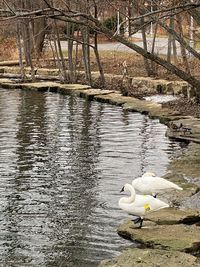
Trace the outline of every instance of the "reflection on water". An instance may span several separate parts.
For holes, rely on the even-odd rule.
[[[163,175],[169,162],[169,158],[180,149],[180,145],[168,140],[164,135],[166,127],[143,115],[136,113],[124,113],[122,109],[118,107],[57,94],[0,90],[0,218],[0,260],[1,266],[97,266],[100,260],[118,255],[123,248],[133,244],[119,237],[116,232],[117,227],[124,219],[126,215],[118,208],[119,191],[125,182],[131,182],[132,178],[137,177],[147,170],[155,171],[159,175]]]

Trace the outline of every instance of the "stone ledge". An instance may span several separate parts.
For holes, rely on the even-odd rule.
[[[197,258],[191,255],[182,252],[174,251],[168,251],[156,249],[133,248],[129,248],[124,251],[121,255],[111,260],[105,260],[100,263],[99,267],[199,267],[200,265],[197,260]]]
[[[155,223],[159,225],[165,225],[184,224],[191,224],[200,223],[200,211],[188,210],[183,210],[172,208],[168,208],[168,209],[158,211],[160,212],[151,213],[146,216],[146,219]]]
[[[163,249],[175,251],[180,251],[189,253],[193,253],[199,255],[200,253],[200,227],[195,225],[189,226],[185,224],[158,224],[147,221],[144,222],[144,226],[140,229],[136,226],[134,224],[132,221],[129,220],[124,223],[118,228],[118,234],[123,237],[140,243],[147,247]]]
[[[99,96],[108,95],[116,92],[114,91],[109,90],[93,89],[90,89],[86,90],[80,92],[80,97],[86,98],[90,100],[91,100],[95,99],[93,98]]]
[[[105,74],[106,83],[109,87],[113,87],[120,83],[123,87],[128,88],[132,87],[133,88],[137,87],[145,89],[146,91],[155,93],[176,94],[174,95],[182,94],[189,97],[194,95],[191,86],[187,82],[183,81],[170,81],[162,79],[157,79],[149,77],[135,77],[127,76],[124,80],[122,75]],[[59,75],[59,69],[37,68],[37,75],[44,75],[49,76],[47,75],[56,76],[57,79]],[[0,73],[9,74],[7,73],[14,74],[20,74],[20,66],[0,66]],[[81,83],[85,83],[85,78],[84,71],[79,71],[78,79]],[[98,81],[100,77],[98,72],[92,72],[92,77],[94,81]],[[30,67],[25,67],[24,69],[26,74],[30,74]]]

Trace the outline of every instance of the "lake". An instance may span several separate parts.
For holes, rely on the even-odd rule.
[[[128,216],[118,208],[118,201],[120,197],[120,190],[124,184],[141,175],[146,171],[154,171],[158,175],[165,175],[170,160],[182,150],[182,144],[170,140],[165,136],[166,126],[141,114],[124,112],[121,107],[90,101],[76,97],[50,93],[29,92],[18,90],[8,90],[0,89],[0,218],[0,266],[57,266],[68,266],[89,267],[97,266],[101,260],[119,255],[121,250],[126,247],[136,245],[122,238],[117,235],[117,228]]]

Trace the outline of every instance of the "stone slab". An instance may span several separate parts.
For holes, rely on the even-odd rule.
[[[13,81],[7,78],[0,78],[0,84],[9,83],[13,83]]]
[[[87,89],[89,90],[85,90],[81,92],[80,91],[80,96],[84,98],[86,98],[90,100],[93,100],[94,98],[94,96],[100,96],[110,94],[115,92],[113,91],[108,90],[96,89]]]
[[[186,140],[191,141],[198,143],[200,143],[200,118],[195,118],[191,117],[185,118],[187,117],[180,119],[174,121],[173,123],[178,126],[182,123],[184,127],[192,129],[190,130],[192,131],[184,132],[184,131],[180,129],[176,130],[168,128],[166,135],[171,138],[182,140]]]
[[[186,177],[187,184],[189,182],[194,183],[200,186],[200,144],[192,143],[190,143],[185,151],[182,156],[175,159],[170,163],[169,169],[171,174],[169,175],[174,176],[178,176]]]
[[[68,90],[66,89],[75,90],[84,90],[89,89],[92,87],[88,85],[76,84],[60,84],[59,87],[63,89],[64,89]]]
[[[105,260],[100,263],[99,267],[200,267],[200,262],[199,264],[196,257],[182,252],[174,251],[168,251],[156,249],[151,249],[129,248],[124,251],[121,255],[111,260]]]
[[[25,83],[21,84],[21,89],[28,90],[43,91],[47,91],[56,92],[59,86],[59,84],[54,82],[37,82],[35,83]]]
[[[91,86],[78,84],[60,84],[58,90],[59,93],[70,95],[76,95],[80,96],[80,93],[91,88]]]
[[[183,224],[191,224],[200,223],[200,211],[192,210],[182,210],[174,208],[167,208],[169,209],[165,209],[158,211],[160,212],[151,213],[146,216],[146,219],[151,221],[157,224],[164,225]]]
[[[112,93],[104,95],[98,95],[94,96],[94,99],[97,101],[111,104],[116,105],[120,105],[120,106],[127,102],[132,101],[132,97],[127,97],[123,96],[119,93],[115,92],[116,93]]]
[[[140,230],[130,219],[124,223],[118,228],[118,234],[123,237],[140,243],[146,246],[149,246],[153,248],[159,248],[176,251],[181,251],[200,254],[200,227],[195,225],[177,224],[170,225],[152,224],[152,222],[146,221]]]

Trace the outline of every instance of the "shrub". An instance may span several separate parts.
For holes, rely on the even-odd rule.
[[[117,16],[113,16],[111,17],[110,17],[104,20],[103,23],[104,26],[113,31],[116,31],[117,29]],[[120,33],[123,33],[124,31],[124,29],[123,24],[120,28]],[[120,23],[122,22],[122,18],[120,17],[119,21]]]

